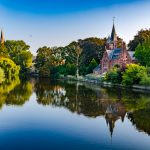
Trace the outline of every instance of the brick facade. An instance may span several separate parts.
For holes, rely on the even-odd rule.
[[[115,31],[115,27],[113,23],[113,28],[112,30],[111,37],[108,37],[108,39],[106,43],[106,50],[103,55],[103,57],[100,63],[100,73],[102,74],[108,71],[114,67],[116,65],[120,66],[120,68],[124,67],[128,64],[133,63],[135,63],[134,52],[130,52],[128,51],[124,42],[122,42],[122,46],[121,48],[117,48],[117,35]]]

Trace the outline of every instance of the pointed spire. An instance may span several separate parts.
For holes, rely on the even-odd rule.
[[[105,117],[106,123],[109,128],[109,130],[111,138],[112,138],[115,125],[115,118],[112,118],[114,117],[110,114],[106,114]]]
[[[0,41],[1,44],[4,44],[4,35],[3,30],[1,30],[1,34]]]
[[[116,33],[115,27],[114,23],[115,17],[113,17],[113,24],[111,36],[111,40],[114,41],[115,41],[117,36]]]

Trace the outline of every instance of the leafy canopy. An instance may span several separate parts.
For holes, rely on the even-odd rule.
[[[11,59],[18,65],[19,65],[21,69],[21,73],[26,73],[28,70],[32,65],[32,60],[33,56],[29,50],[30,48],[30,46],[25,43],[25,42],[21,40],[17,41],[13,40],[8,40],[5,42],[5,46]]]
[[[140,64],[146,66],[150,66],[150,38],[146,40],[142,43],[139,43],[139,44],[135,50],[135,56]]]
[[[0,66],[4,71],[6,78],[13,78],[19,75],[20,67],[15,64],[11,59],[2,57],[0,59]]]
[[[126,85],[130,85],[139,84],[142,79],[144,73],[145,75],[147,72],[146,68],[143,66],[141,66],[137,64],[128,64],[126,69],[124,73],[123,74],[122,79],[123,77],[122,84]]]
[[[128,45],[129,49],[129,50],[134,51],[135,51],[135,50],[139,44],[143,44],[141,43],[145,42],[146,39],[150,38],[150,28],[149,30],[147,29],[145,30],[141,30],[136,34],[138,35],[135,35],[133,40],[130,41]]]

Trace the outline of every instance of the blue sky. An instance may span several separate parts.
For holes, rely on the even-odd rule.
[[[45,45],[50,46],[63,46],[69,44],[72,40],[83,39],[89,37],[97,37],[102,38],[107,36],[110,34],[112,26],[112,19],[114,15],[116,17],[115,24],[118,35],[124,39],[127,42],[132,39],[135,34],[142,28],[150,28],[150,0],[92,0],[29,0],[0,0],[0,28],[3,28],[5,35],[5,39],[12,39],[17,40],[21,39],[27,42],[31,47],[31,51],[35,54],[37,48]]]

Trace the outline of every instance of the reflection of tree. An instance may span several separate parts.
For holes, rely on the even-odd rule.
[[[23,82],[19,85],[12,91],[9,93],[5,102],[6,104],[11,105],[9,104],[14,105],[22,105],[28,100],[29,100],[30,97],[32,93],[32,85],[29,81],[27,82]]]
[[[133,124],[133,125],[137,126],[136,127],[139,131],[143,131],[147,133],[149,136],[150,134],[150,103],[148,103],[146,107],[144,109],[140,109],[135,111],[128,114],[128,117]]]
[[[35,91],[37,95],[37,102],[40,104],[47,105],[51,105],[55,106],[64,107],[75,113],[82,114],[89,117],[94,117],[101,116],[105,117],[107,125],[109,126],[110,134],[112,135],[115,125],[116,120],[121,119],[123,123],[126,112],[132,112],[132,122],[134,119],[134,122],[139,126],[136,128],[142,129],[148,133],[150,128],[149,123],[144,123],[150,120],[148,117],[150,116],[150,107],[145,110],[146,106],[150,103],[150,94],[140,93],[142,92],[137,92],[129,90],[125,90],[112,88],[100,88],[99,86],[87,84],[82,84],[74,82],[75,83],[71,82],[69,84],[64,82],[59,82],[59,83],[41,79],[35,85]],[[143,116],[145,117],[140,117]]]
[[[19,78],[16,78],[16,79],[0,85],[0,105],[2,108],[3,104],[11,105],[9,104],[14,105],[21,105],[25,103],[25,101],[27,101],[32,93],[32,85],[29,81],[23,82],[20,83],[20,82]]]
[[[35,85],[35,90],[37,97],[37,102],[40,104],[47,105],[54,104],[59,106],[65,97],[66,92],[64,88],[59,85],[58,85],[53,82],[51,83],[52,82],[43,79],[42,81],[37,81]],[[48,83],[50,82],[50,84]]]
[[[6,82],[2,84],[0,84],[0,105],[1,109],[2,107],[5,102],[7,98],[9,92],[10,93],[18,84],[19,86],[20,82],[19,78],[14,79],[16,80],[8,81],[6,84]]]
[[[48,105],[50,104],[56,106],[62,106],[68,108],[70,111],[80,113],[78,114],[83,114],[87,116],[95,117],[102,113],[99,105],[97,104],[100,102],[96,101],[96,96],[94,91],[85,88],[85,87],[78,85],[73,84],[55,83],[51,82],[48,84],[50,82],[43,81],[43,80],[38,83],[36,83],[35,88],[35,89],[37,96],[37,102],[42,104],[45,105],[47,104]]]

